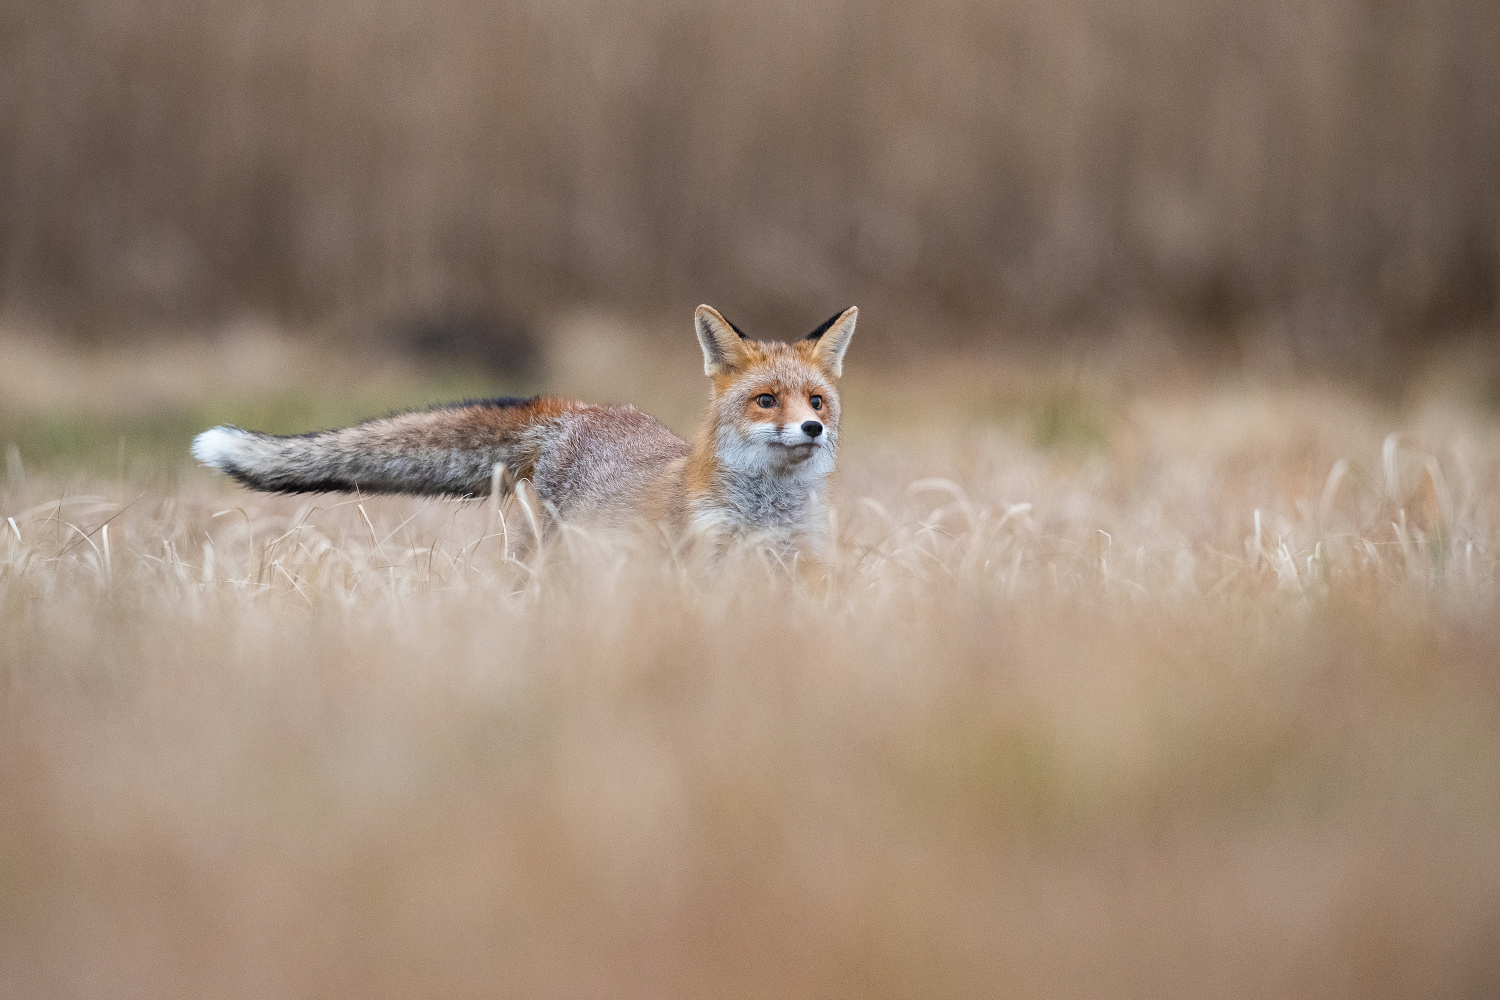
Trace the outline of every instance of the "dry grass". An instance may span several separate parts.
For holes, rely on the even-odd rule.
[[[971,367],[967,379],[937,371],[853,384],[838,539],[825,560],[786,563],[751,551],[709,567],[673,556],[662,544],[556,530],[541,544],[518,506],[257,497],[185,469],[174,486],[15,468],[0,497],[0,830],[0,996],[1488,996],[1500,981],[1500,433],[1491,414],[1434,401],[1392,413],[1330,388],[1122,394],[1081,376],[1021,407],[1026,417],[914,422],[876,413],[885,386],[949,385],[951,401],[1028,377]]]

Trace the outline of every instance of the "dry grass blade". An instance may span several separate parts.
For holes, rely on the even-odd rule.
[[[821,554],[735,548],[710,557],[666,538],[550,524],[524,480],[513,493],[527,537],[509,538],[504,505],[380,497],[314,506],[189,477],[181,488],[116,513],[91,537],[63,512],[92,509],[35,470],[0,493],[10,530],[0,541],[0,967],[16,995],[243,995],[805,996],[1188,995],[1323,997],[1491,995],[1500,980],[1493,944],[1500,890],[1500,439],[1482,418],[1462,426],[1463,459],[1420,419],[1390,429],[1358,412],[1287,404],[1255,428],[1211,412],[1138,411],[1139,441],[1083,459],[1014,438],[848,449],[834,544]]]

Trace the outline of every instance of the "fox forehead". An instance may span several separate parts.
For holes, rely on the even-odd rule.
[[[750,358],[741,368],[713,378],[716,395],[754,395],[764,392],[815,392],[831,398],[836,396],[836,387],[823,369],[812,360],[812,345],[808,343],[789,344],[751,341],[744,346]]]

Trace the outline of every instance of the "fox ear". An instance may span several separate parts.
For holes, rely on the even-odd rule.
[[[857,307],[851,307],[826,321],[804,339],[815,342],[812,359],[835,378],[841,377],[843,357],[854,332],[858,313]]]
[[[711,376],[725,374],[741,366],[746,359],[743,334],[717,311],[708,305],[700,305],[695,312],[695,323],[697,336],[703,351],[705,375]]]

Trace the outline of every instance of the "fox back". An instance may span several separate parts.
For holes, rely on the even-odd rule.
[[[708,413],[692,443],[683,441],[653,418],[629,406],[603,406],[553,397],[472,401],[305,435],[277,436],[222,425],[198,435],[191,450],[199,460],[256,489],[280,492],[356,491],[459,496],[487,495],[493,486],[526,479],[549,510],[564,520],[617,525],[640,519],[713,535],[758,535],[794,542],[822,532],[829,478],[835,467],[840,411],[837,383],[858,310],[844,310],[795,343],[754,342],[710,306],[699,306],[694,324],[712,389]]]

